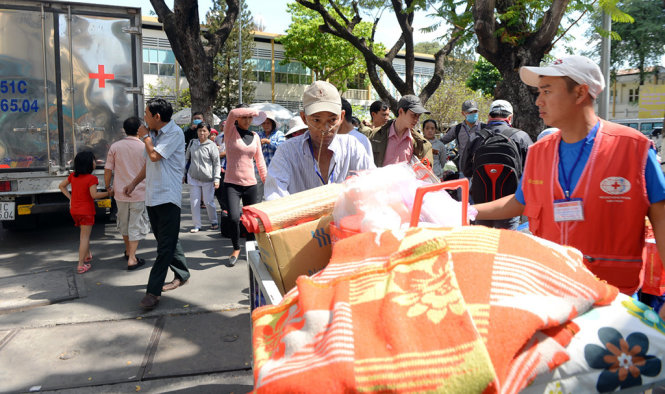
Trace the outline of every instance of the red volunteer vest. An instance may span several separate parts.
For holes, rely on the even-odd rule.
[[[580,178],[570,197],[583,199],[584,221],[554,222],[554,200],[564,200],[564,192],[558,181],[559,156],[558,150],[561,139],[559,132],[549,135],[529,148],[522,184],[526,204],[524,213],[529,219],[530,230],[535,235],[560,244],[575,247],[583,253],[585,265],[598,277],[617,287],[625,294],[633,294],[641,285],[643,274],[642,250],[644,243],[644,218],[649,207],[644,170],[651,142],[643,135],[630,128],[602,120],[591,153]]]

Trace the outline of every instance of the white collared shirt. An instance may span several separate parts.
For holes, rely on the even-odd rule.
[[[318,173],[319,169],[318,164],[312,155],[309,144],[310,135],[308,131],[302,135],[289,139],[280,145],[270,163],[264,189],[265,200],[272,200],[289,195],[324,185]],[[357,138],[349,135],[337,134],[328,147],[333,153],[328,172],[323,179],[328,179],[328,183],[342,183],[351,172],[375,168],[373,161]]]

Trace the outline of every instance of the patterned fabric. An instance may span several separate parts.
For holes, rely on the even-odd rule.
[[[275,130],[271,133],[270,137],[266,137],[265,131],[261,130],[257,132],[257,133],[261,139],[267,138],[271,141],[269,144],[262,144],[262,150],[264,157],[267,168],[268,167],[279,145],[285,141],[286,139],[283,132],[279,130]]]
[[[466,227],[453,230],[416,228],[408,230],[402,240],[392,233],[363,233],[335,243],[330,263],[324,270],[311,277],[299,276],[296,286],[279,305],[257,308],[252,315],[253,325],[255,391],[260,392],[299,392],[306,386],[308,392],[377,391],[420,392],[490,392],[516,393],[542,372],[549,371],[569,359],[564,349],[576,328],[568,320],[596,305],[611,303],[619,290],[597,280],[584,266],[579,252],[522,233],[478,227]]]
[[[619,294],[615,301],[608,306],[593,309],[573,320],[579,331],[565,349],[573,361],[565,363],[549,373],[540,375],[531,385],[521,392],[526,394],[539,393],[574,393],[607,392],[623,389],[643,387],[662,381],[665,377],[662,361],[665,357],[665,324],[658,314],[646,305],[623,294]]]

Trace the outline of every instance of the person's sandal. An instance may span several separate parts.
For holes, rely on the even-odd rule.
[[[137,257],[137,263],[133,265],[129,265],[127,266],[127,270],[131,271],[136,269],[142,266],[146,263],[145,259]]]
[[[219,225],[216,223],[214,224],[212,224],[210,228],[210,230],[217,230],[219,229]]]
[[[77,273],[79,274],[83,274],[91,269],[91,264],[87,264],[87,263],[82,266],[77,266]]]

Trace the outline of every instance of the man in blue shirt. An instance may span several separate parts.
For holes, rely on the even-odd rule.
[[[623,181],[609,186],[625,186],[619,193],[607,193],[608,185],[598,185],[578,184],[584,174],[588,182],[593,177],[585,172],[588,163],[594,163],[598,173],[604,173],[604,168],[616,163],[615,158],[601,155],[592,156],[594,144],[600,134],[607,135],[601,128],[616,129],[611,138],[624,134],[628,136],[623,141],[639,141],[639,146],[648,143],[640,133],[634,130],[634,137],[631,131],[596,117],[593,105],[595,99],[605,86],[604,79],[597,65],[583,56],[568,56],[557,60],[549,67],[521,67],[520,72],[521,81],[538,88],[539,94],[536,104],[545,123],[560,130],[539,141],[530,148],[527,159],[525,173],[515,194],[488,203],[476,205],[479,220],[500,219],[521,215],[529,207],[531,212],[527,215],[546,219],[537,224],[529,223],[532,229],[537,227],[550,234],[557,233],[558,226],[566,230],[560,237],[567,239],[566,244],[575,244],[578,240],[570,238],[569,232],[576,231],[572,223],[582,223],[579,228],[590,228],[589,216],[602,218],[603,213],[614,216],[618,215],[632,224],[644,221],[643,212],[626,211],[623,206],[635,206],[638,199],[629,200],[624,204],[592,206],[598,198],[587,202],[577,196],[601,195],[600,189],[609,196],[605,201],[609,201],[612,196],[631,191],[630,182],[622,178],[611,178]],[[653,147],[645,150],[643,175],[637,170],[632,181],[638,183],[632,187],[634,194],[644,182],[648,201],[647,213],[652,223],[659,253],[665,257],[665,179]],[[609,245],[606,240],[621,236],[643,240],[643,233],[624,234],[625,223],[617,222],[617,226],[598,225],[596,231],[578,235],[583,238],[596,239],[596,245]],[[553,163],[560,164],[550,172],[541,170],[558,180],[558,185],[542,184],[542,180],[529,178],[527,184],[524,179],[538,167],[531,167],[534,163],[541,162],[535,152],[554,155]],[[534,193],[535,187],[540,187],[539,191],[562,193],[564,200],[548,201],[529,200],[525,193],[528,187],[532,196],[537,197],[539,193]],[[603,257],[594,259],[593,252],[581,250],[585,257],[585,262],[593,262],[590,269],[607,269]],[[543,150],[544,144],[558,147],[558,151]],[[641,250],[642,245],[630,245],[630,251]],[[633,266],[635,260],[625,260],[627,266]],[[583,240],[586,247],[591,243],[587,240]],[[553,210],[553,222],[549,216]],[[613,201],[621,201],[619,196]],[[610,249],[617,247],[609,244]]]
[[[183,250],[178,239],[180,228],[182,181],[184,174],[185,162],[184,137],[182,132],[171,118],[173,111],[170,103],[163,99],[157,98],[149,101],[146,105],[144,119],[148,127],[140,126],[138,136],[145,144],[145,150],[147,158],[144,170],[125,188],[124,193],[129,196],[139,182],[146,179],[146,197],[145,202],[153,233],[157,241],[157,257],[151,270],[145,297],[140,301],[140,306],[147,310],[155,308],[158,304],[162,291],[172,290],[186,283],[190,276]],[[174,273],[174,281],[164,285],[169,266]]]

